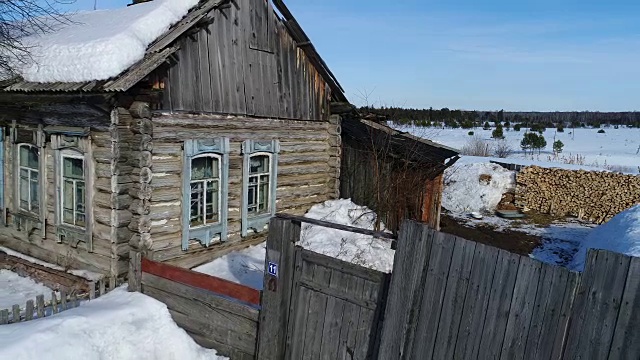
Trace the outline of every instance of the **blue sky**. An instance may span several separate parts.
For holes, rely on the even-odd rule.
[[[365,103],[364,93],[372,105],[490,110],[538,110],[543,111],[588,110],[611,111],[640,110],[638,102],[640,91],[640,0],[537,0],[533,1],[493,0],[407,0],[399,2],[376,0],[284,0],[287,4],[344,87],[350,100],[359,105]],[[98,0],[98,8],[119,7],[131,2],[127,0]],[[93,9],[94,0],[77,0],[72,9]]]

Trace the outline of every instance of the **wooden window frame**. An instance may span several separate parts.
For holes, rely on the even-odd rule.
[[[221,210],[222,166],[222,156],[214,153],[204,153],[191,158],[191,169],[193,166],[193,161],[202,158],[209,158],[217,160],[218,170],[218,176],[214,178],[208,178],[200,180],[193,180],[190,172],[190,197],[193,193],[192,185],[195,183],[203,183],[204,205],[205,212],[203,216],[203,225],[192,226],[191,221],[191,197],[190,200],[190,209],[189,230],[195,230],[200,228],[219,224],[221,220],[220,216]],[[217,210],[218,220],[211,223],[207,223],[206,214],[207,199],[206,195],[207,191],[207,181],[218,181],[217,202]]]
[[[215,241],[223,242],[227,240],[228,232],[228,199],[229,157],[230,147],[228,138],[219,137],[208,139],[190,139],[185,141],[183,147],[183,169],[182,180],[183,184],[182,195],[182,250],[185,251],[189,249],[189,244],[192,239],[199,241],[203,246],[208,247]],[[191,168],[193,159],[205,156],[219,158],[219,198],[218,205],[219,209],[218,222],[195,227],[191,227]]]
[[[20,143],[15,146],[16,152],[16,177],[15,192],[16,190],[15,204],[16,212],[37,218],[40,218],[41,214],[41,209],[44,204],[42,202],[42,183],[43,179],[42,166],[42,149],[33,144],[27,143]],[[22,166],[21,161],[21,151],[23,147],[32,148],[36,150],[38,154],[38,161],[37,168],[33,168],[26,166]],[[29,200],[28,209],[23,208],[21,203],[22,195],[21,187],[22,179],[22,170],[28,171],[29,175],[29,185],[28,189]],[[31,176],[34,171],[37,173],[38,197],[38,209],[35,213],[31,208],[32,199],[31,188],[31,183],[32,179]]]
[[[78,136],[76,132],[70,131],[68,132],[51,134],[51,148],[55,151],[54,160],[55,186],[55,214],[56,236],[58,243],[68,243],[71,247],[76,248],[80,242],[84,242],[87,252],[93,252],[93,197],[94,171],[93,156],[90,138],[85,136]],[[63,161],[64,157],[77,158],[82,158],[84,167],[85,199],[85,227],[80,227],[72,224],[64,223],[63,218],[63,180],[64,176]]]
[[[68,226],[82,231],[86,230],[87,223],[86,219],[87,215],[86,201],[87,197],[87,182],[84,168],[86,161],[84,154],[74,149],[65,149],[60,152],[61,159],[60,160],[61,167],[58,173],[59,178],[58,180],[61,185],[59,194],[58,205],[60,206],[59,210],[61,214],[60,221],[60,225],[64,226]],[[72,224],[64,221],[65,189],[64,182],[69,179],[73,184],[73,195],[72,193],[73,201],[73,215],[74,223]],[[73,178],[66,178],[64,174],[64,165],[65,159],[69,159],[82,160],[83,166],[83,179],[81,180]],[[84,210],[83,215],[85,219],[85,226],[76,225],[78,212],[77,209],[77,184],[81,181],[84,186]]]
[[[277,185],[278,165],[280,146],[278,140],[267,140],[263,141],[257,140],[245,140],[242,145],[243,161],[243,179],[242,198],[241,221],[241,236],[245,237],[249,235],[249,229],[251,229],[256,233],[262,232],[276,212]],[[250,215],[248,209],[248,196],[250,172],[250,161],[253,156],[268,155],[270,158],[270,177],[269,192],[268,211],[262,214]]]

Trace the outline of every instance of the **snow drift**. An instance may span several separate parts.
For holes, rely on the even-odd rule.
[[[24,45],[30,48],[33,61],[24,64],[16,60],[14,64],[25,80],[35,82],[77,82],[108,79],[116,76],[143,58],[148,46],[170,28],[170,26],[182,19],[200,0],[156,0],[119,9],[82,12],[68,15],[67,24],[52,24],[57,30],[38,36],[31,36],[23,39]]]
[[[457,213],[480,212],[493,212],[500,201],[503,194],[515,188],[515,172],[507,170],[498,165],[489,163],[462,163],[447,169],[444,175],[444,186],[442,202],[443,207],[450,211]],[[485,175],[483,180],[481,180],[481,175]]]
[[[22,323],[0,326],[0,358],[13,360],[42,359],[89,360],[96,359],[157,359],[162,360],[195,359],[226,359],[217,356],[216,352],[199,346],[181,329],[173,321],[165,305],[141,293],[129,293],[123,288],[118,288],[100,298],[82,304],[79,308],[68,310],[54,316]]]
[[[599,226],[592,231],[581,245],[573,260],[568,266],[571,269],[577,271],[583,271],[584,269],[588,249],[602,249],[633,256],[640,257],[640,203],[618,214],[606,223]]]

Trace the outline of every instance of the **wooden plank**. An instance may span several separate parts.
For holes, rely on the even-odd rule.
[[[524,356],[524,352],[530,328],[541,270],[542,263],[531,258],[521,257],[508,316],[500,357],[503,359],[522,359]]]
[[[334,269],[346,274],[359,277],[370,281],[380,283],[384,278],[384,273],[347,262],[328,256],[311,251],[298,246],[295,250],[300,250],[303,261],[307,261],[329,269],[329,270]]]
[[[52,291],[51,298],[51,302],[52,314],[55,314],[59,312],[58,308],[58,304],[56,292],[54,291]]]
[[[545,325],[555,322],[557,327],[557,318],[551,315],[556,313],[562,302],[562,296],[565,290],[557,291],[558,285],[562,283],[566,286],[566,272],[557,271],[559,267],[544,264],[541,269],[537,287],[537,292],[534,301],[533,309],[529,331],[525,346],[524,354],[524,359],[535,359],[540,357],[544,353],[546,354],[545,358],[550,358],[550,352],[546,353],[547,349],[543,348],[550,341],[543,342],[543,336],[547,335],[542,333]]]
[[[128,291],[133,292],[135,291],[140,292],[141,290],[141,284],[142,268],[141,270],[142,262],[142,252],[134,250],[129,251],[129,263],[128,286]]]
[[[258,321],[259,311],[256,309],[242,304],[233,300],[222,297],[216,294],[203,289],[175,282],[153,275],[145,273],[143,276],[143,293],[147,294],[146,290],[152,288],[156,289],[176,295],[186,299],[191,299],[199,302],[211,309],[215,309],[219,312],[225,312],[231,314],[230,316],[238,316],[256,322]]]
[[[17,323],[21,321],[20,310],[20,306],[16,304],[12,306],[12,323]]]
[[[373,322],[375,312],[367,308],[361,307],[357,325],[356,338],[356,342],[354,352],[354,359],[363,360],[370,359],[372,350],[370,347],[372,338]]]
[[[311,359],[318,355],[322,342],[322,332],[324,324],[324,313],[326,309],[327,300],[328,296],[318,292],[311,291],[310,293],[309,308],[300,310],[307,311],[307,321],[305,329],[303,356],[300,359]]]
[[[360,307],[352,303],[346,303],[343,318],[343,322],[341,328],[340,338],[337,359],[342,360],[349,360],[353,359],[355,355],[357,331],[360,321]],[[348,288],[357,293],[363,291],[365,280],[360,278],[349,277]]]
[[[429,231],[419,223],[411,221],[405,221],[401,226],[398,247],[396,251],[389,290],[389,295],[384,317],[385,323],[382,330],[380,350],[380,358],[389,359],[400,359],[403,351],[408,329],[416,325],[417,317],[414,313],[419,307],[419,296],[414,295],[416,291],[420,292],[423,284],[422,274],[426,270],[420,267],[416,268],[416,264],[423,264],[424,268],[428,265],[429,253],[431,247],[433,232]]]
[[[324,321],[325,325],[322,334],[322,344],[320,352],[320,359],[327,360],[335,360],[338,351],[339,343],[339,339],[344,310],[346,302],[340,299],[334,297],[330,297],[327,304],[327,308]],[[350,276],[342,273],[334,269],[332,272],[329,288],[334,289],[339,293],[341,288],[345,288],[343,284],[347,282]]]
[[[60,293],[60,310],[63,311],[67,310],[67,295],[65,290],[61,288]]]
[[[43,318],[45,315],[44,299],[44,295],[37,295],[36,297],[37,317],[39,318]]]
[[[274,218],[270,220],[267,242],[267,255],[265,265],[265,288],[262,298],[262,309],[260,316],[258,351],[258,359],[267,359],[279,360],[284,357],[286,344],[286,336],[282,330],[288,328],[290,303],[292,297],[293,277],[295,269],[295,243],[300,237],[300,225],[283,219]],[[269,276],[268,268],[270,262],[278,265],[278,277]]]
[[[91,281],[89,284],[89,298],[90,300],[95,299],[96,291],[96,285],[95,281]]]
[[[256,305],[260,305],[260,291],[230,281],[166,264],[155,262],[142,257],[142,269],[143,273],[147,273],[178,282],[187,285],[207,290],[223,295],[228,296],[247,303]]]
[[[101,296],[105,294],[106,292],[106,283],[107,279],[103,278],[99,281],[99,296]]]
[[[71,294],[70,301],[70,305],[69,303],[70,308],[74,308],[79,306],[77,296],[77,295],[75,292]]]
[[[611,341],[628,272],[630,258],[623,255],[601,250],[589,252],[578,296],[575,310],[572,314],[572,319],[579,319],[579,327],[574,328],[574,323],[571,324],[570,337],[566,355],[572,358],[593,356],[597,358],[604,358],[608,355],[611,345]]]
[[[408,349],[411,358],[432,358],[438,329],[446,286],[447,279],[449,272],[456,238],[448,234],[436,233],[430,254],[429,264],[426,273],[426,277],[424,283],[424,293],[420,309],[419,318],[415,332],[415,340]]]
[[[555,337],[548,343],[553,343],[552,348],[553,348],[551,358],[554,359],[561,358],[567,344],[569,332],[569,324],[573,321],[571,317],[572,313],[572,309],[576,300],[581,274],[574,272],[568,272],[566,289],[563,297],[562,304],[560,308],[558,324],[552,333]]]
[[[390,233],[373,231],[371,230],[365,229],[342,225],[315,219],[299,216],[290,215],[290,214],[279,213],[275,216],[282,219],[290,220],[299,223],[306,223],[318,226],[350,232],[355,233],[373,236],[373,237],[387,239],[396,239],[396,236]]]
[[[212,76],[210,72],[211,59],[209,58],[210,54],[209,50],[210,46],[208,42],[208,35],[207,33],[208,29],[200,29],[197,34],[198,59],[199,58],[198,78],[200,78],[200,91],[198,95],[200,100],[200,107],[202,112],[213,112],[212,83],[211,85]]]
[[[612,342],[611,349],[608,355],[608,359],[636,359],[640,358],[640,325],[640,258],[635,257],[631,259],[625,289],[622,298]]]
[[[460,238],[452,238],[447,241],[455,241],[455,244],[450,267],[447,282],[443,303],[441,318],[438,326],[433,357],[439,359],[449,359],[453,357],[457,340],[458,332],[464,308],[464,304],[469,285],[470,273],[473,263],[476,243]]]
[[[509,311],[520,260],[520,256],[508,252],[500,249],[498,257],[488,305],[483,326],[482,337],[478,354],[478,358],[489,358],[494,359],[499,357],[501,350],[505,334],[505,329],[508,321]]]
[[[454,358],[459,359],[459,358],[472,359],[476,358],[480,345],[481,337],[477,335],[482,333],[486,310],[492,285],[499,249],[482,244],[477,244],[475,250],[469,285],[460,322],[458,337],[454,354]]]
[[[34,301],[32,300],[28,300],[26,303],[25,316],[25,320],[28,321],[33,319],[34,309]]]
[[[0,311],[0,325],[7,324],[9,323],[9,313],[8,309],[3,309],[1,310]]]

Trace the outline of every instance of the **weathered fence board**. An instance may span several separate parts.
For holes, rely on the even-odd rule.
[[[140,289],[143,293],[164,303],[168,308],[174,321],[190,335],[196,342],[205,347],[214,348],[219,352],[234,359],[253,359],[256,353],[259,313],[257,306],[259,304],[260,292],[242,285],[228,282],[222,279],[142,258],[141,263]]]
[[[640,258],[632,258],[630,264],[624,292],[621,303],[610,352],[609,359],[633,359],[633,354],[640,354],[640,310],[640,277]]]

